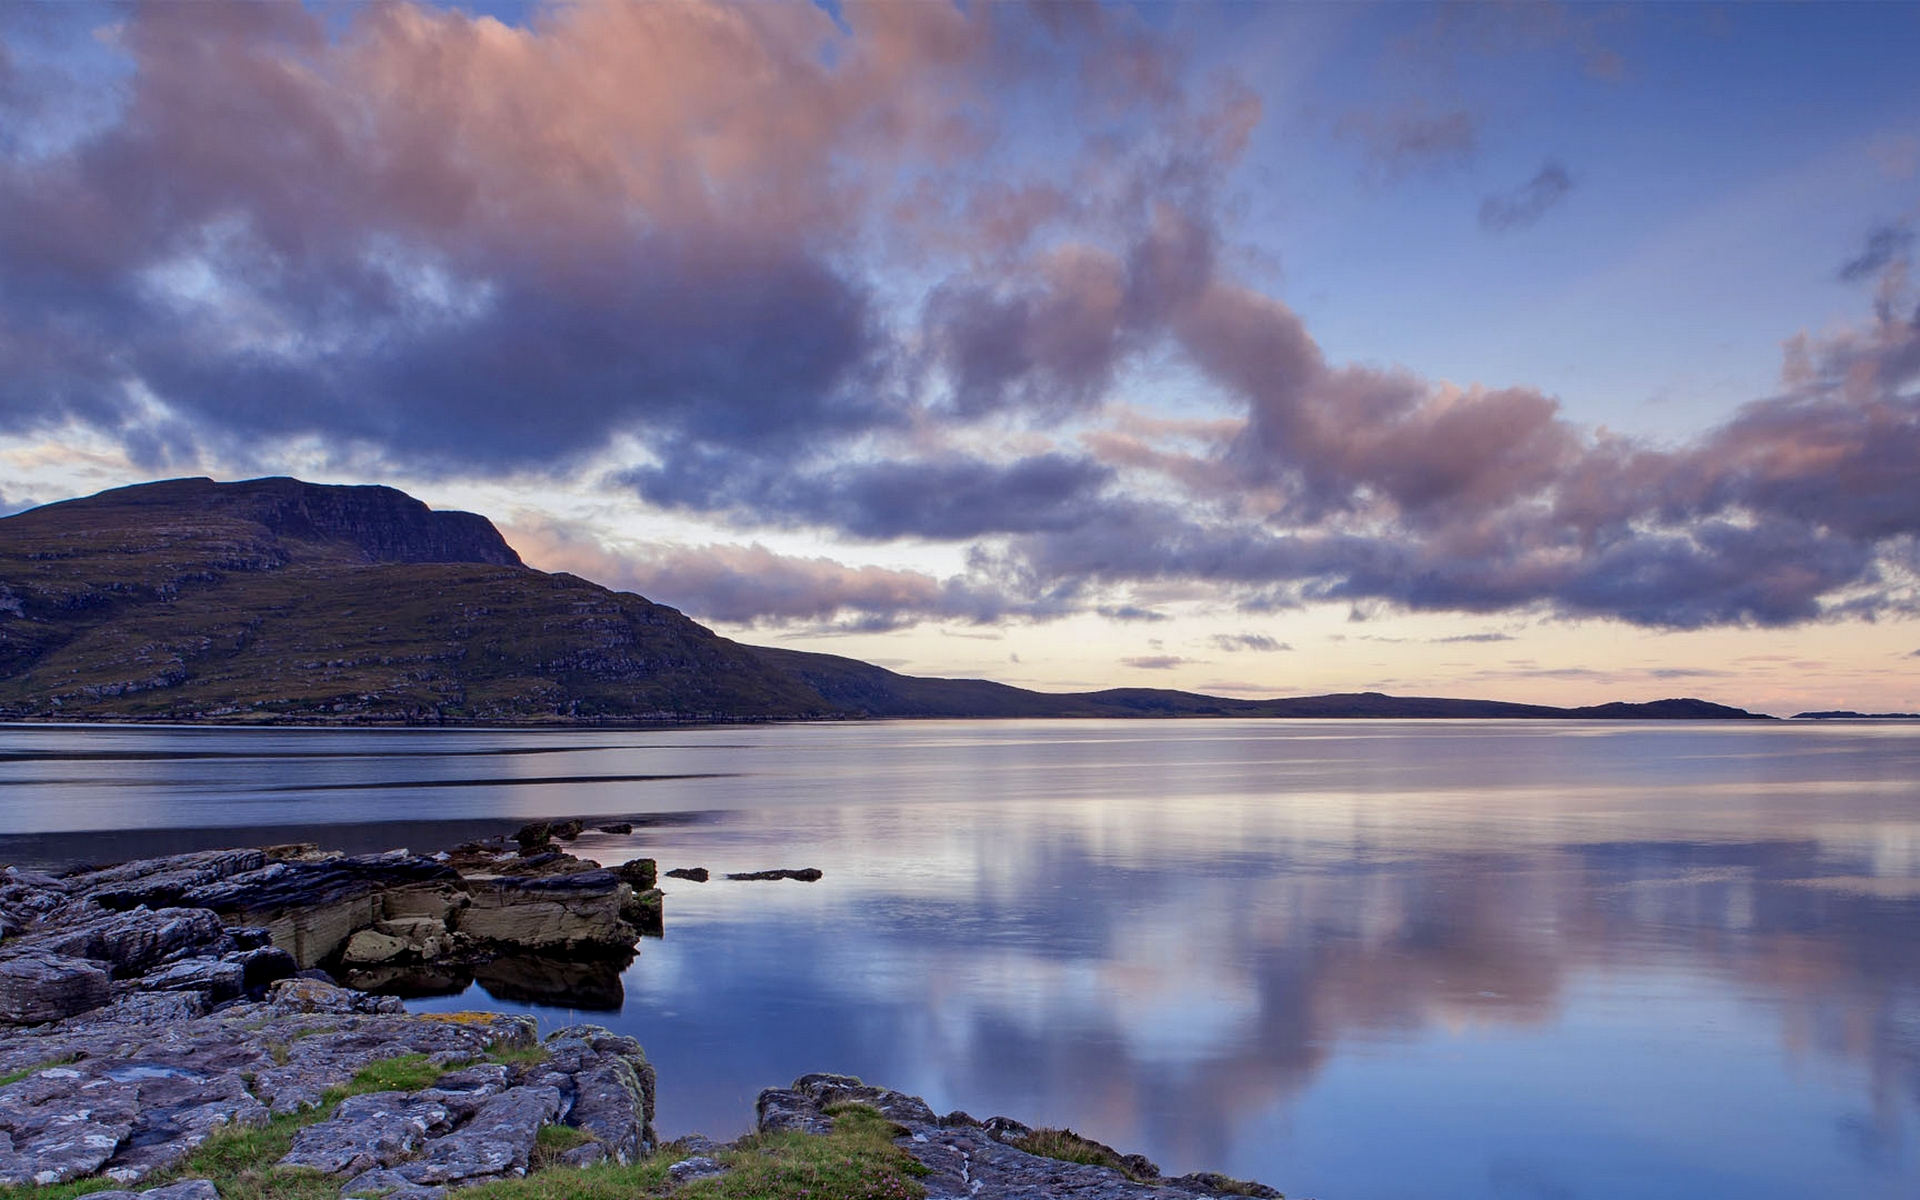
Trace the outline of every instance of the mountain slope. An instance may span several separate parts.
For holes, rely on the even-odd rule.
[[[392,488],[340,488],[273,479],[234,484],[181,480],[121,489],[0,520],[0,712],[16,715],[168,717],[259,715],[352,716],[410,720],[833,715],[834,710],[806,687],[671,609],[567,575],[528,569],[484,517],[435,512]]]
[[[982,680],[915,678],[848,658],[739,644],[716,635],[673,609],[578,578],[528,569],[483,516],[436,511],[392,488],[324,486],[277,477],[230,484],[190,478],[128,487],[0,518],[0,716],[137,719],[487,721],[916,717],[1468,717],[1745,718],[1744,711],[1690,699],[1566,709],[1490,701],[1390,697],[1375,693],[1239,701],[1155,688],[1049,695]]]

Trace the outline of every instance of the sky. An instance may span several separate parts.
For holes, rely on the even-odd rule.
[[[148,479],[193,475],[383,484],[492,517],[529,563],[643,594],[739,639],[849,655],[915,674],[983,677],[1050,691],[1152,685],[1247,697],[1371,690],[1575,704],[1691,695],[1782,714],[1813,708],[1920,709],[1920,293],[1912,272],[1920,189],[1920,4],[1186,4],[688,3],[202,3],[0,5],[0,513]]]

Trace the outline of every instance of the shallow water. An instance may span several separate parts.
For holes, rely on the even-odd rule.
[[[754,1092],[809,1070],[842,1070],[925,1096],[934,1106],[1064,1125],[1153,1158],[1168,1170],[1218,1169],[1323,1200],[1458,1197],[1902,1197],[1920,1196],[1920,726],[1201,721],[908,723],[580,733],[0,729],[0,861],[102,860],[213,844],[307,837],[355,848],[438,845],[539,817],[639,818],[633,836],[586,835],[575,852],[613,862],[640,853],[716,871],[709,885],[668,881],[666,937],[644,941],[617,1012],[582,1014],[470,995],[409,1003],[412,1008],[523,1007],[554,1025],[584,1015],[641,1037],[661,1072],[661,1132],[732,1135],[750,1124]],[[820,866],[821,883],[730,883],[721,871]]]

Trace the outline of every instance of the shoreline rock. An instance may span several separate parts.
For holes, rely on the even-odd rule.
[[[634,884],[653,879],[652,860],[636,860],[611,871],[555,850],[523,855],[498,839],[430,857],[399,851],[353,856],[322,852],[310,844],[206,851],[82,869],[57,877],[8,868],[0,881],[0,1025],[41,1023],[97,1009],[132,991],[179,993],[187,1009],[206,1010],[244,997],[261,998],[268,983],[314,968],[359,986],[417,992],[451,990],[499,958],[547,955],[596,964],[592,990],[604,998],[610,979],[617,998],[619,970],[631,962],[640,936],[664,931],[663,894]]]
[[[101,1176],[127,1188],[174,1170],[213,1135],[325,1106],[325,1117],[299,1131],[281,1163],[327,1172],[350,1194],[441,1200],[449,1190],[527,1173],[542,1127],[564,1124],[580,1139],[557,1160],[565,1166],[632,1161],[654,1151],[655,1076],[638,1041],[593,1025],[572,1025],[539,1040],[533,1018],[486,1012],[408,1014],[399,998],[376,990],[458,990],[477,980],[498,998],[618,1010],[624,1001],[620,979],[642,928],[660,928],[660,898],[653,859],[604,870],[533,838],[530,854],[502,837],[427,858],[402,851],[347,857],[304,845],[198,852],[50,876],[9,868],[0,874],[0,1142],[0,1184],[48,1185]],[[1109,1166],[1030,1154],[1035,1131],[1008,1118],[937,1117],[922,1100],[846,1076],[812,1074],[758,1096],[757,1129],[827,1134],[836,1104],[868,1104],[906,1130],[894,1143],[927,1167],[928,1200],[1152,1200],[1237,1195],[1279,1200],[1274,1190],[1205,1172],[1163,1180],[1150,1162],[1057,1130]],[[689,1137],[668,1173],[677,1183],[725,1172],[727,1146]],[[181,1180],[141,1193],[156,1200],[220,1200],[208,1180]],[[423,1084],[401,1087],[379,1071],[394,1059],[427,1069]],[[809,869],[746,873],[729,879],[818,879]],[[353,987],[337,984],[320,965],[338,970]]]

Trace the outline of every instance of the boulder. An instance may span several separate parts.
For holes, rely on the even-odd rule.
[[[632,833],[634,828],[631,822],[617,822],[598,826],[599,832],[618,835],[627,835]]]
[[[563,1106],[560,1090],[550,1086],[524,1086],[512,1088],[487,1100],[467,1123],[447,1136],[432,1140],[418,1159],[398,1167],[396,1172],[416,1185],[456,1184],[525,1173],[540,1127],[557,1119]]]
[[[512,839],[518,843],[523,854],[547,847],[552,839],[552,826],[547,822],[532,822],[522,826],[512,835]]]
[[[631,898],[631,889],[608,871],[596,870],[554,877],[475,876],[466,880],[473,903],[457,915],[456,931],[478,942],[547,951],[630,950],[639,933],[621,917]]]
[[[622,917],[644,936],[662,936],[664,932],[664,894],[659,888],[650,888],[643,891],[636,891],[622,910]]]
[[[328,1120],[299,1131],[288,1153],[280,1160],[282,1165],[315,1169],[329,1174],[356,1175],[381,1167],[390,1167],[415,1155],[432,1132],[443,1132],[451,1126],[452,1118],[447,1109],[436,1102],[401,1092],[378,1092],[346,1098]]]
[[[571,819],[566,821],[552,824],[550,828],[550,837],[571,842],[584,832],[585,826],[584,822],[578,819]]]
[[[549,1063],[570,1070],[574,1096],[567,1122],[592,1135],[611,1157],[624,1165],[651,1152],[654,1146],[655,1073],[638,1041],[594,1026],[579,1026],[561,1031],[548,1039]]]
[[[211,1005],[239,997],[246,989],[246,969],[243,963],[210,958],[187,958],[148,973],[138,980],[138,988],[148,991],[186,991],[202,993]]]
[[[469,904],[470,899],[462,885],[451,881],[431,883],[417,883],[391,888],[383,893],[382,914],[388,920],[401,920],[413,918],[428,918],[445,926],[452,915]]]
[[[104,1006],[112,997],[112,982],[107,970],[77,957],[31,951],[0,959],[0,1022],[32,1024],[63,1019]]]
[[[266,927],[274,945],[289,953],[301,968],[311,968],[337,955],[354,933],[388,916],[391,894],[397,891],[416,893],[420,906],[430,907],[460,888],[460,877],[452,868],[433,859],[398,852],[315,861],[281,861],[186,892],[183,902],[209,909],[231,924]],[[403,909],[413,901],[392,900],[395,909]]]
[[[372,927],[353,933],[346,946],[341,959],[349,967],[434,960],[445,956],[453,947],[453,939],[443,922],[430,917],[409,917],[377,921]]]
[[[657,861],[651,858],[635,858],[622,863],[610,869],[616,876],[628,884],[638,893],[655,887],[657,883]]]
[[[741,873],[731,873],[726,876],[727,880],[742,881],[759,881],[792,880],[807,882],[817,881],[823,877],[823,872],[817,868],[806,868],[802,869],[778,869]]]
[[[667,1169],[667,1175],[676,1184],[683,1184],[693,1180],[717,1176],[725,1173],[729,1169],[717,1160],[707,1156],[694,1156],[671,1164]]]
[[[70,1068],[49,1068],[0,1091],[0,1181],[0,1185],[61,1184],[99,1171],[131,1131],[139,1111],[138,1087],[130,1083],[105,1081],[76,1096],[81,1073]]]
[[[75,873],[67,881],[74,891],[109,909],[124,910],[143,905],[152,908],[179,906],[187,891],[265,866],[269,856],[262,851],[249,849],[221,849],[135,861],[104,869]]]
[[[107,967],[116,979],[136,976],[166,959],[193,954],[220,954],[234,948],[219,917],[203,908],[180,907],[149,909],[143,906],[119,912],[88,906],[73,912],[71,920],[42,920],[40,927],[21,938],[22,945],[69,957],[91,959]]]
[[[694,867],[690,868],[678,868],[670,870],[665,873],[668,877],[704,883],[710,880],[710,873],[708,869],[703,867]]]

